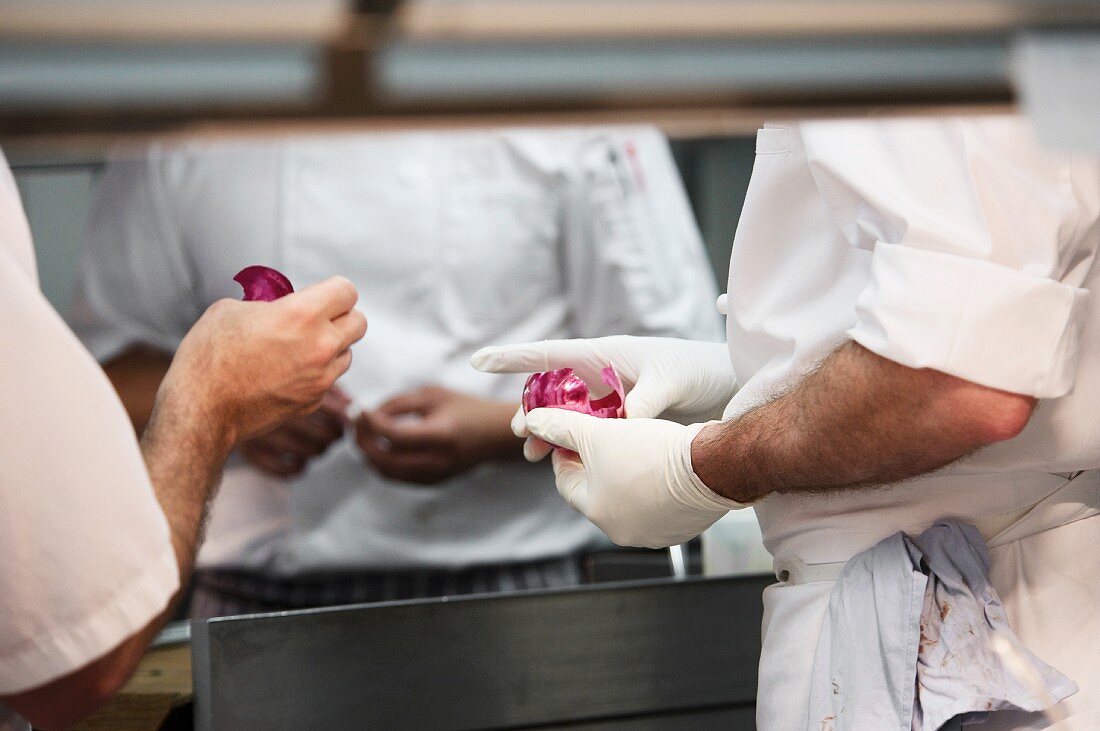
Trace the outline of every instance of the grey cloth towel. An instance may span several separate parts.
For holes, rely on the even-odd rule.
[[[899,532],[849,560],[833,590],[815,656],[807,729],[837,731],[930,731],[982,722],[990,712],[1002,710],[1040,711],[1078,691],[1074,682],[1032,654],[1010,628],[1001,601],[988,579],[989,556],[981,534],[972,526],[942,521],[915,538]],[[1021,675],[1021,664],[1026,674],[1037,679],[1047,690],[1042,694]],[[1004,653],[996,652],[997,637],[1016,666],[1010,667]]]

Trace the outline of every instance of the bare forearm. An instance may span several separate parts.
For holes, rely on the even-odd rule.
[[[704,429],[693,445],[692,462],[699,477],[719,494],[747,503],[771,492],[812,492],[884,484],[903,480],[938,469],[982,447],[1015,436],[1026,423],[1036,402],[1029,397],[997,391],[929,369],[914,370],[877,356],[854,343],[846,343],[829,356],[818,369],[784,395],[729,422]]]
[[[215,416],[204,412],[197,402],[188,401],[186,393],[162,393],[142,438],[141,445],[147,468],[158,500],[170,526],[173,544],[180,568],[181,584],[189,578],[200,539],[206,509],[220,478],[222,468],[233,443],[233,436]]]
[[[229,449],[228,437],[213,415],[203,413],[198,401],[190,398],[187,389],[177,387],[162,392],[160,387],[171,365],[171,355],[140,344],[130,348],[106,365],[105,369],[134,424],[136,431],[142,435],[141,445],[147,468],[159,501],[171,527],[173,544],[180,566],[182,584],[190,576],[206,505],[216,484]]]

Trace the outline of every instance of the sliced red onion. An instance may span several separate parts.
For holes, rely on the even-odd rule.
[[[565,368],[539,373],[532,374],[526,382],[523,393],[522,402],[525,413],[537,408],[547,407],[571,410],[603,418],[625,418],[624,403],[625,392],[619,376],[611,365],[601,370],[601,381],[612,389],[611,393],[597,400],[590,400],[588,385],[575,374],[572,368]]]
[[[255,265],[243,269],[232,278],[241,285],[244,291],[243,301],[273,301],[295,291],[288,278],[276,270],[265,266]]]

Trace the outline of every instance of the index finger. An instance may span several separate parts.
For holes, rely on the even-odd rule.
[[[608,363],[602,363],[591,343],[584,339],[569,339],[565,340],[550,340],[510,345],[484,347],[471,355],[471,364],[478,370],[493,373],[513,373],[538,372],[567,367],[590,370],[594,368],[597,374]]]
[[[335,276],[319,283],[309,286],[278,301],[286,301],[296,298],[300,302],[305,302],[319,310],[326,317],[331,320],[335,319],[351,310],[358,300],[358,293],[354,285],[344,277]]]

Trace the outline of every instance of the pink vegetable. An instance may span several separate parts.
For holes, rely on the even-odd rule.
[[[255,265],[243,269],[232,278],[241,285],[244,291],[243,301],[272,301],[295,291],[292,284],[283,274],[276,270],[265,266]]]
[[[611,365],[601,370],[601,378],[604,384],[612,388],[612,392],[598,400],[590,400],[588,385],[576,375],[571,367],[534,374],[527,380],[523,393],[522,402],[525,413],[537,408],[546,407],[567,409],[603,418],[624,418],[624,389],[617,373]]]

